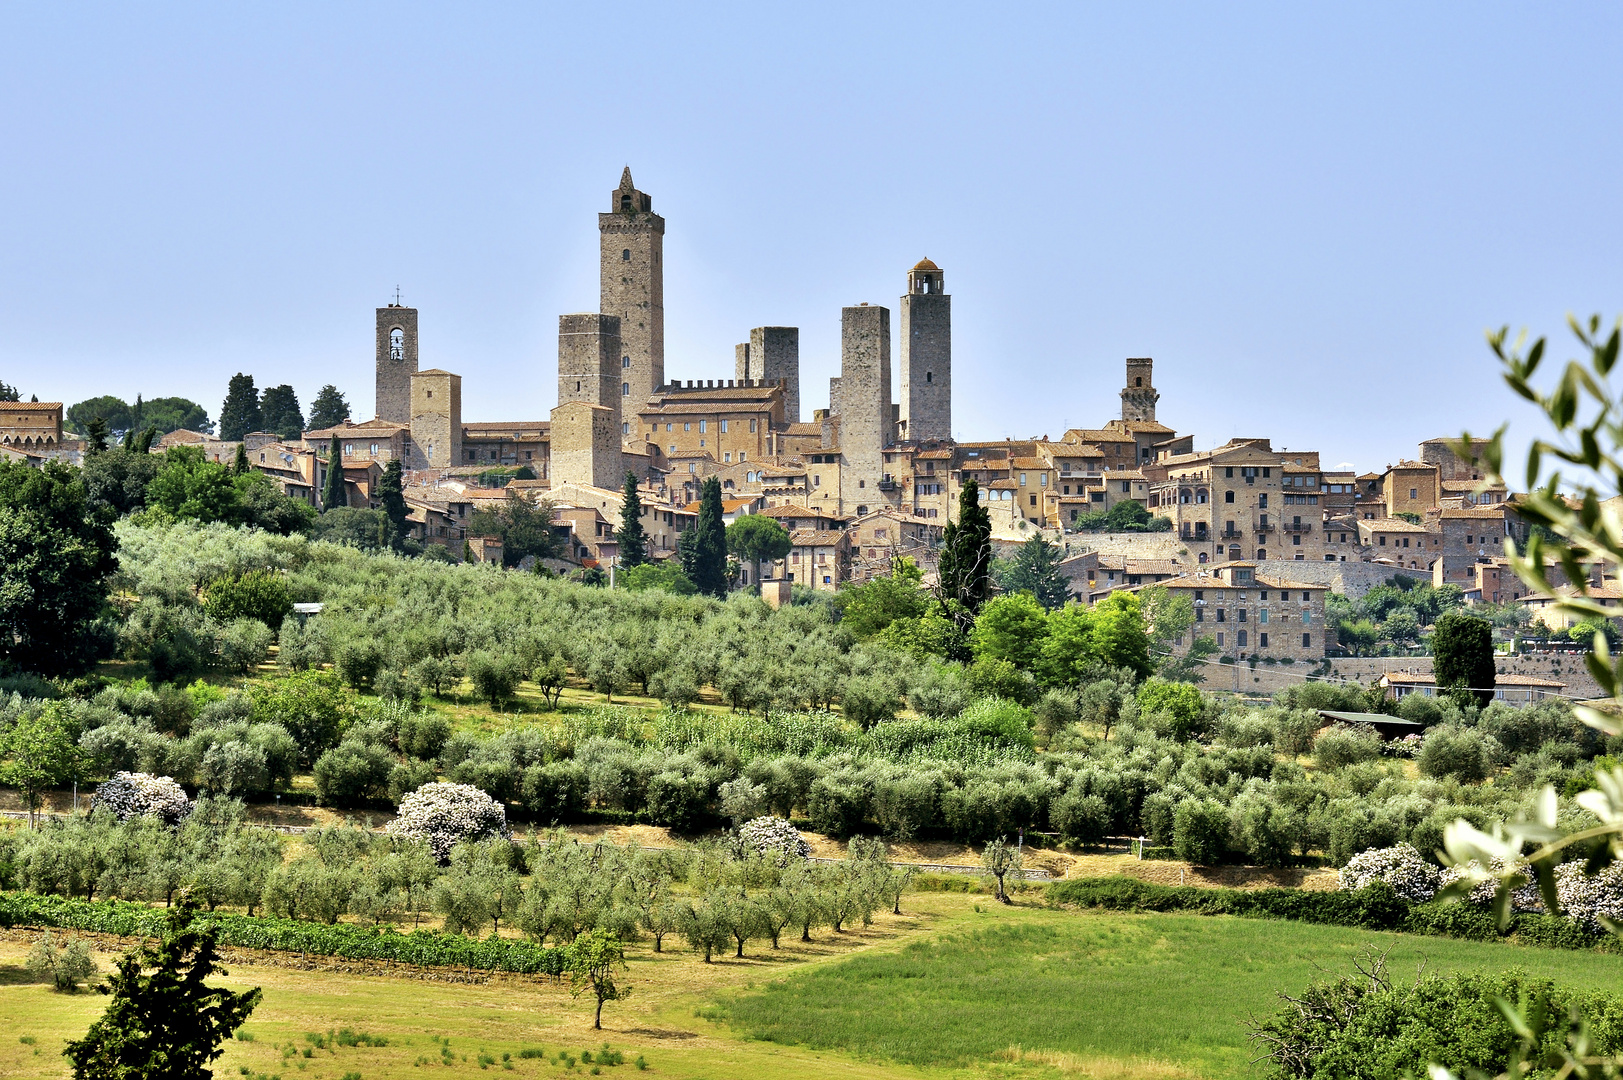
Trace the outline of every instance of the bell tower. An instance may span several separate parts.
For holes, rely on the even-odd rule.
[[[633,416],[664,383],[663,262],[664,219],[652,212],[651,197],[635,188],[628,166],[623,172],[619,187],[611,193],[611,212],[599,214],[600,244],[600,314],[618,317],[620,330],[621,413]]]
[[[411,376],[419,371],[418,340],[418,310],[401,306],[397,303],[376,309],[376,370],[375,417],[392,423],[410,425],[412,408]]]
[[[903,438],[912,441],[939,440],[951,438],[951,299],[944,291],[944,272],[926,257],[908,272],[908,290],[900,303],[900,414]]]
[[[1123,421],[1156,422],[1156,405],[1160,396],[1154,388],[1152,376],[1153,358],[1127,358],[1126,363],[1126,375],[1125,386],[1121,393]]]

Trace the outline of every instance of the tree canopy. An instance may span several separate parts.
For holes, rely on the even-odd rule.
[[[727,547],[720,480],[712,475],[704,481],[701,490],[700,508],[695,526],[682,535],[678,543],[678,553],[684,573],[701,594],[717,598],[724,597],[728,588],[726,567]]]
[[[265,389],[261,398],[262,430],[274,432],[284,440],[300,439],[304,430],[304,419],[296,392],[291,385],[283,384]]]
[[[221,440],[238,441],[250,432],[262,430],[263,420],[260,401],[253,377],[239,372],[230,379],[226,398],[223,404],[219,423]]]
[[[791,538],[787,530],[775,519],[755,514],[741,516],[725,529],[726,550],[741,559],[754,563],[759,578],[761,564],[785,558],[791,550]]]
[[[628,470],[624,484],[624,494],[621,510],[621,523],[615,533],[618,549],[619,565],[623,570],[640,566],[647,560],[646,543],[646,531],[641,521],[643,510],[635,474]]]
[[[329,429],[349,419],[351,414],[350,406],[344,396],[335,386],[329,384],[323,386],[312,403],[308,422],[309,430],[317,431]]]
[[[1037,534],[1023,545],[1012,560],[997,560],[997,586],[1003,593],[1024,592],[1032,594],[1045,610],[1052,611],[1064,606],[1070,597],[1069,583],[1058,568],[1063,552],[1043,536]]]

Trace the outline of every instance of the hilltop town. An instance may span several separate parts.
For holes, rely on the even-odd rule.
[[[601,310],[558,317],[558,403],[547,418],[469,420],[462,412],[462,375],[421,364],[418,309],[394,303],[376,310],[374,417],[304,432],[298,439],[257,431],[233,441],[185,428],[164,434],[158,448],[195,445],[211,460],[231,462],[239,449],[287,495],[320,508],[336,439],[347,506],[377,507],[379,482],[389,461],[401,461],[410,526],[422,544],[440,546],[453,559],[500,560],[500,541],[472,528],[476,512],[518,497],[550,506],[566,569],[615,566],[625,477],[636,477],[651,558],[673,559],[679,536],[694,523],[702,482],[719,478],[727,522],[758,513],[777,520],[792,538],[785,558],[740,570],[743,585],[828,590],[889,571],[899,556],[913,559],[928,577],[965,483],[975,481],[1002,552],[1041,535],[1060,547],[1072,597],[1092,604],[1114,591],[1158,584],[1191,592],[1203,623],[1210,590],[1214,621],[1231,617],[1219,597],[1233,593],[1235,618],[1248,588],[1258,623],[1209,628],[1222,656],[1318,661],[1338,647],[1324,610],[1328,592],[1356,597],[1396,574],[1462,589],[1468,601],[1507,604],[1528,595],[1503,558],[1503,540],[1523,530],[1510,492],[1493,485],[1443,437],[1420,442],[1415,457],[1366,474],[1325,468],[1317,450],[1275,448],[1268,437],[1240,438],[1206,449],[1160,419],[1152,358],[1125,359],[1120,416],[1049,439],[954,440],[951,298],[943,269],[925,257],[907,271],[896,311],[868,302],[842,309],[840,375],[829,382],[826,407],[803,412],[798,327],[760,326],[736,347],[732,377],[668,382],[664,369],[664,221],[626,168],[599,221]],[[0,409],[0,454],[29,461],[79,458],[84,442],[65,430],[62,403],[18,402]]]

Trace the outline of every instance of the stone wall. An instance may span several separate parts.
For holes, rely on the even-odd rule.
[[[600,311],[619,318],[621,359],[629,359],[621,374],[630,387],[628,397],[637,407],[646,402],[664,382],[663,257],[664,218],[650,212],[635,211],[600,214]]]
[[[375,417],[392,423],[407,424],[411,422],[412,399],[411,376],[419,370],[418,332],[418,309],[392,306],[376,309],[376,352]],[[392,354],[392,332],[398,328],[401,332],[401,356],[397,359]]]
[[[560,405],[551,412],[550,447],[551,479],[554,487],[572,483],[613,490],[623,482],[624,474],[619,428],[610,409],[590,403],[577,401]]]
[[[801,418],[799,387],[799,335],[797,327],[774,327],[754,327],[748,347],[748,364],[754,378],[764,379],[768,381],[784,380],[784,418],[787,423],[799,423]]]

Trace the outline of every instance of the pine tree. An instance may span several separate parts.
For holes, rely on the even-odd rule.
[[[342,448],[338,437],[335,433],[331,439],[327,460],[328,471],[322,495],[322,509],[326,510],[347,505],[346,491],[344,481],[342,459]]]
[[[712,475],[705,480],[701,490],[700,508],[695,526],[681,537],[679,552],[684,573],[701,594],[721,598],[725,596],[727,585],[726,563],[727,555],[720,480]]]
[[[219,427],[219,437],[226,441],[238,441],[250,432],[260,430],[262,423],[261,406],[252,376],[239,373],[232,377],[228,385],[228,394],[223,404]]]
[[[239,476],[248,474],[251,468],[245,444],[238,442],[236,452],[232,467],[232,473]]]
[[[378,486],[378,495],[389,529],[386,545],[399,550],[408,528],[407,518],[409,509],[403,497],[403,471],[399,459],[393,459],[388,462]]]
[[[284,440],[298,439],[304,430],[304,419],[296,393],[291,385],[283,384],[265,390],[261,399],[262,422],[265,430],[274,432]]]
[[[977,482],[972,478],[965,481],[960,493],[958,521],[949,523],[944,530],[943,544],[938,573],[943,599],[960,605],[971,614],[978,611],[989,595],[989,575],[991,559],[990,538],[991,527],[989,511],[980,504]]]
[[[351,413],[349,403],[335,386],[329,384],[322,387],[313,401],[308,423],[310,430],[324,430],[334,427],[350,418]]]
[[[620,525],[615,534],[619,553],[619,566],[623,569],[629,569],[643,564],[647,561],[646,544],[646,532],[641,522],[642,508],[635,473],[628,471],[626,475]]]
[[[1069,584],[1059,569],[1060,549],[1038,534],[1022,546],[999,584],[1004,592],[1030,592],[1044,608],[1051,611],[1063,607],[1069,599]]]
[[[106,991],[110,997],[107,1009],[81,1040],[69,1041],[64,1053],[72,1064],[74,1080],[157,1080],[201,1080],[213,1074],[205,1067],[222,1054],[221,1043],[240,1027],[260,1001],[259,987],[238,993],[205,983],[208,976],[227,973],[218,968],[217,927],[197,921],[199,903],[188,894],[168,914],[167,927],[158,945],[143,944],[123,955]]]

